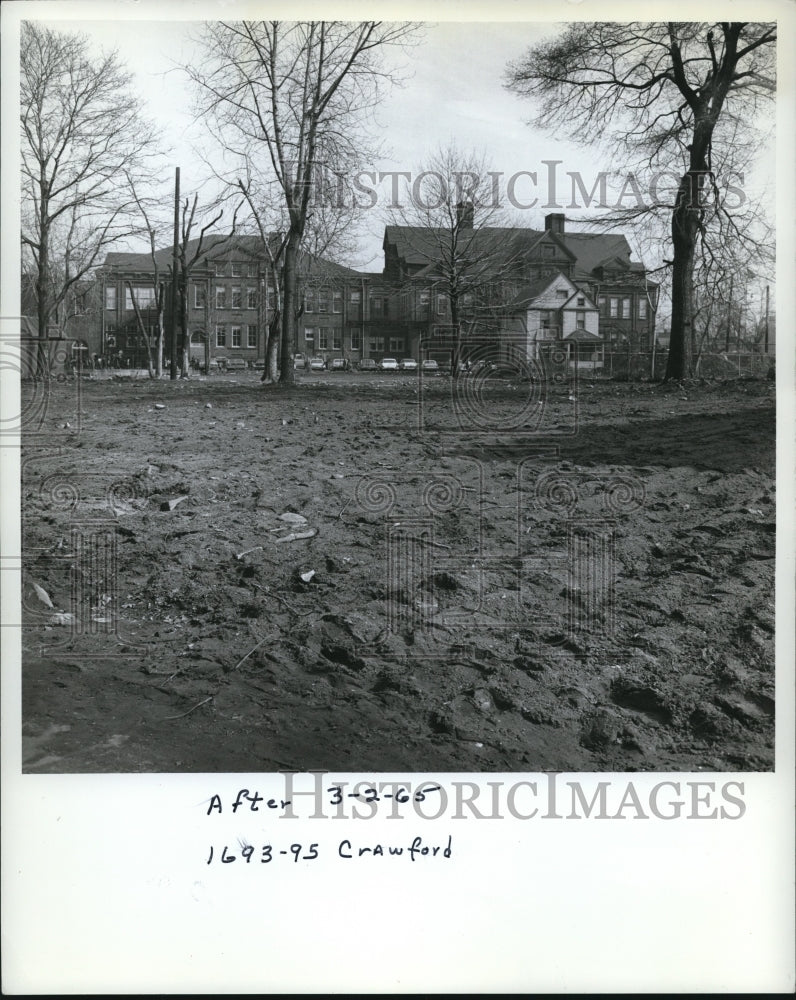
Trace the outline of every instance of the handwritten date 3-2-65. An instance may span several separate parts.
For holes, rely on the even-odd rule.
[[[240,860],[247,864],[256,863],[267,864],[284,857],[294,863],[317,860],[320,856],[319,844],[304,845],[297,843],[291,844],[288,849],[277,847],[271,844],[256,846],[240,842],[239,848],[231,848],[226,844],[218,851],[211,845],[207,862],[208,866],[217,861],[226,865]],[[370,857],[408,857],[413,863],[419,858],[440,858],[450,859],[452,855],[452,836],[449,835],[445,845],[426,845],[418,835],[409,843],[393,845],[380,844],[358,845],[345,837],[334,848],[332,856],[347,860]]]

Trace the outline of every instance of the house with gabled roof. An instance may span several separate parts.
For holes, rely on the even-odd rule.
[[[514,352],[519,341],[529,359],[537,356],[541,344],[557,337],[570,343],[573,358],[599,366],[603,344],[633,343],[642,348],[652,342],[659,286],[648,280],[643,264],[631,260],[631,249],[624,234],[567,232],[563,213],[548,214],[543,231],[516,227],[473,227],[472,207],[469,214],[460,215],[457,255],[472,259],[471,271],[463,269],[464,284],[471,287],[460,296],[464,352],[468,335],[495,337],[495,342]],[[406,226],[386,226],[384,238],[385,278],[392,282],[411,343],[433,344],[436,330],[450,330],[448,281],[451,271],[445,230]]]

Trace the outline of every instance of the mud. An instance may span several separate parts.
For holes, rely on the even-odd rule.
[[[524,410],[528,385],[488,383],[463,416],[449,380],[336,374],[303,375],[295,388],[262,387],[255,373],[171,383],[99,378],[23,387],[23,769],[29,772],[223,772],[325,769],[337,771],[759,771],[773,768],[774,711],[775,415],[773,384],[764,380],[710,380],[680,385],[586,382],[547,389],[541,422]]]

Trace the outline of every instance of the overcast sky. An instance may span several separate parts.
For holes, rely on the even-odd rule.
[[[539,178],[536,194],[544,195],[545,159],[562,161],[558,169],[566,195],[570,187],[566,171],[579,171],[590,190],[599,170],[608,167],[606,156],[590,147],[531,129],[525,122],[532,109],[503,86],[507,64],[523,54],[529,46],[560,31],[556,22],[451,22],[425,23],[418,43],[399,58],[406,80],[392,90],[378,110],[379,136],[387,149],[372,170],[414,170],[438,144],[454,139],[460,148],[484,150],[493,168],[508,177],[520,171],[536,171]],[[117,49],[123,62],[136,75],[137,89],[146,102],[148,115],[162,128],[173,148],[173,166],[180,166],[183,193],[193,191],[207,175],[207,168],[191,148],[206,135],[201,123],[192,118],[190,89],[184,75],[174,67],[199,58],[199,49],[190,41],[200,22],[141,19],[143,4],[80,4],[18,4],[38,17],[48,13],[47,24],[56,29],[86,33],[98,49]],[[367,216],[359,256],[353,265],[372,270],[380,270],[384,215],[376,209]],[[520,223],[539,228],[545,214],[545,198],[540,196],[538,206],[519,213]],[[215,7],[216,16],[241,17],[254,12],[231,1]],[[179,18],[199,7],[187,3],[162,7],[162,12],[176,11]],[[525,177],[516,187],[518,198],[532,200],[531,181]],[[568,227],[589,213],[567,210]],[[632,231],[626,233],[637,260],[642,255]],[[108,12],[119,11],[125,18],[138,9],[139,19],[108,18]],[[620,175],[628,169],[613,161],[609,167]]]

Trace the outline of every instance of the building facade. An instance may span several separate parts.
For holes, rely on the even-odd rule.
[[[659,287],[648,280],[642,263],[633,262],[625,236],[566,232],[564,215],[547,215],[544,230],[484,228],[470,231],[470,259],[461,272],[455,302],[464,357],[470,345],[492,342],[498,351],[517,351],[517,344],[528,359],[535,359],[544,341],[567,340],[580,361],[598,362],[603,347],[630,344],[640,350],[652,343]],[[354,364],[365,358],[449,356],[453,322],[450,266],[444,265],[444,244],[428,228],[387,226],[384,235],[384,267],[382,272],[361,272],[306,255],[299,270],[300,311],[294,354],[298,360],[344,358]],[[208,237],[199,255],[195,244],[187,246],[187,258],[197,257],[184,288],[184,306],[192,364],[204,366],[239,359],[246,364],[263,363],[276,291],[263,251],[256,237]],[[146,346],[141,327],[155,340],[159,322],[169,327],[171,249],[154,254],[109,254],[102,269],[101,354],[130,368],[146,366]],[[464,218],[464,230],[472,226],[472,212]]]

